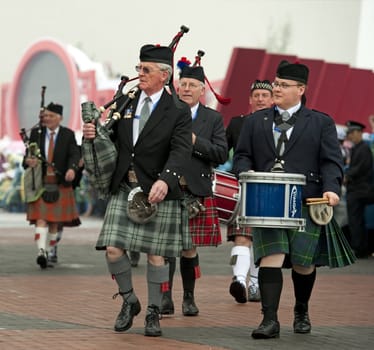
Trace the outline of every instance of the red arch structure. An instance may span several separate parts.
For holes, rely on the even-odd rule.
[[[308,86],[306,94],[308,107],[319,110],[330,115],[337,124],[343,124],[348,120],[356,120],[367,126],[367,131],[371,132],[368,120],[369,116],[374,114],[374,72],[369,70],[353,68],[348,65],[328,62],[321,60],[309,59],[286,55],[272,54],[260,49],[240,48],[234,48],[225,78],[222,83],[221,94],[226,97],[231,97],[232,101],[229,105],[218,105],[217,109],[223,114],[226,126],[233,116],[248,113],[249,86],[256,79],[268,79],[272,81],[275,76],[276,68],[281,60],[285,59],[291,62],[298,61],[308,66],[310,70]]]
[[[45,104],[52,102],[59,103],[64,106],[63,124],[74,130],[81,130],[80,104],[84,101],[91,100],[101,105],[110,100],[114,94],[114,89],[97,90],[95,71],[91,70],[82,71],[77,62],[65,45],[53,39],[43,39],[34,43],[27,49],[20,62],[11,83],[2,85],[1,92],[0,138],[7,136],[13,140],[20,140],[19,132],[22,127],[28,130],[38,122],[41,98],[40,94],[42,86],[46,86],[45,99]]]

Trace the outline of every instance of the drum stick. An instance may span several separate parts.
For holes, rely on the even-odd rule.
[[[312,203],[310,202],[317,202],[324,201],[328,200],[325,198],[307,198],[306,200],[307,204],[308,202]]]
[[[325,200],[318,201],[308,202],[305,204],[309,205],[315,205],[324,204],[328,204],[329,202],[327,199]]]

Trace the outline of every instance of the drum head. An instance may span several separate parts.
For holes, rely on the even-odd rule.
[[[136,187],[129,192],[128,199],[127,214],[130,219],[134,222],[139,224],[143,224],[149,222],[152,218],[156,216],[157,212],[157,204],[152,204],[148,202],[148,196],[142,191],[141,187]]]

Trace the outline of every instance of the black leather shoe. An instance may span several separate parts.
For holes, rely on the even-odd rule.
[[[280,325],[278,321],[270,320],[266,321],[262,321],[262,322],[257,329],[253,330],[252,335],[253,339],[262,339],[279,338],[280,330]]]
[[[193,293],[191,292],[185,292],[183,298],[182,308],[182,312],[184,316],[197,316],[199,312],[199,310],[196,305],[194,299]]]
[[[247,301],[247,293],[246,286],[241,283],[234,277],[229,290],[230,294],[235,298],[236,302],[241,303],[246,303]]]
[[[160,314],[158,307],[154,305],[150,305],[147,310],[148,315],[147,313],[145,320],[145,328],[144,335],[147,336],[157,337],[162,335],[162,332],[160,326],[159,318],[160,318],[159,314]]]
[[[133,267],[137,267],[140,259],[140,252],[138,252],[130,251],[130,258],[131,266]]]
[[[126,301],[124,301],[120,312],[117,317],[114,328],[114,330],[118,332],[122,332],[128,330],[132,325],[134,316],[138,315],[139,314],[141,310],[141,306],[139,300],[138,300],[134,303],[129,303]]]
[[[160,313],[163,315],[170,315],[174,314],[175,310],[174,309],[174,304],[171,297],[171,294],[167,292],[165,292],[162,297],[161,305],[161,309]]]
[[[41,269],[46,269],[48,264],[47,256],[46,252],[42,249],[40,249],[39,255],[37,257],[36,261],[38,265],[39,265]]]
[[[294,333],[299,333],[303,334],[312,332],[311,331],[311,325],[308,313],[308,308],[306,304],[298,304],[295,306],[294,313],[294,324],[293,322]]]

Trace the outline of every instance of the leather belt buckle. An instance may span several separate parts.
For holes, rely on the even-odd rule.
[[[128,173],[128,179],[129,183],[138,183],[138,182],[135,171],[133,170],[129,170]]]

